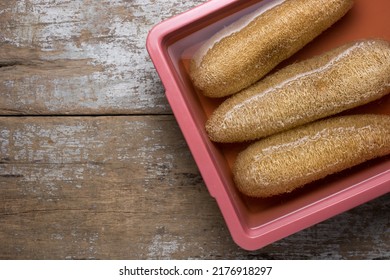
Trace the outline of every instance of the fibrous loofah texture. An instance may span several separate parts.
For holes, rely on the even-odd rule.
[[[278,64],[295,53],[338,20],[352,7],[353,0],[277,0],[267,3],[254,14],[249,15],[221,31],[206,42],[194,56],[190,66],[190,74],[196,87],[209,97],[221,97],[233,94],[249,86],[264,76]],[[275,7],[269,8],[270,5]]]
[[[380,40],[364,40],[345,45],[319,56],[294,64],[290,65],[226,100],[215,110],[206,124],[206,129],[211,140],[218,142],[237,142],[258,139],[279,132],[368,103],[385,95],[390,92],[390,43]]]
[[[385,155],[390,153],[390,116],[384,115],[356,115],[352,116],[336,117],[319,121],[263,139],[250,146],[238,155],[233,169],[234,179],[239,190],[246,195],[256,197],[267,197],[289,192],[306,184],[324,177],[330,174],[338,172],[374,158]]]

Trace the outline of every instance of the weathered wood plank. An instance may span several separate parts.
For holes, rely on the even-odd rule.
[[[345,258],[352,259],[390,258],[389,211],[390,204],[389,196],[385,196],[254,252],[246,252],[238,248],[231,239],[215,202],[209,195],[206,189],[173,117],[169,116],[154,116],[144,117],[123,117],[0,117],[0,259],[186,259],[190,258],[209,259],[339,259]]]
[[[223,224],[214,201],[209,197],[186,146],[172,117],[113,117],[99,118],[10,118],[0,119],[1,142],[0,179],[1,205],[0,258],[94,258],[137,257],[170,257],[183,251],[201,247],[202,242],[206,243],[207,237],[190,241],[194,230],[198,236],[204,230],[210,230]],[[198,215],[198,208],[210,213],[201,219]],[[211,227],[201,225],[213,223],[216,216],[216,223]],[[195,219],[204,222],[194,223]]]
[[[205,0],[177,1],[136,0],[132,1],[121,0],[87,1],[33,0],[0,0],[0,114],[102,114],[167,113],[170,109],[164,95],[164,90],[145,49],[147,32],[157,23],[203,2]],[[74,72],[61,73],[61,68],[73,62],[86,62],[78,67],[70,67]],[[48,63],[57,64],[57,69],[42,67]]]

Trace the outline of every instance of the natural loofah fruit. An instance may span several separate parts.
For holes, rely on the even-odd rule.
[[[206,124],[206,129],[211,140],[218,142],[239,142],[258,139],[279,132],[365,104],[382,97],[390,92],[390,44],[382,40],[364,40],[345,45],[319,56],[294,64],[290,65],[224,101],[213,113]]]
[[[278,64],[295,53],[346,14],[353,4],[353,0],[277,0],[269,2],[264,0],[265,4],[260,9],[225,28],[208,40],[204,44],[194,56],[190,66],[190,75],[195,86],[205,95],[209,97],[221,97],[233,94],[245,88],[259,80]]]
[[[336,117],[319,121],[263,139],[253,144],[239,154],[233,168],[234,180],[239,190],[246,195],[254,197],[267,197],[290,192],[309,183],[374,158],[385,155],[390,153],[390,115],[354,115],[352,116]]]

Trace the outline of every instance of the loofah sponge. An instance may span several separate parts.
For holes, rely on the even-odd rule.
[[[239,154],[234,165],[233,172],[236,185],[241,192],[249,196],[258,197],[267,197],[289,192],[306,184],[324,177],[330,174],[338,172],[374,158],[385,155],[390,153],[390,116],[384,115],[354,115],[352,116],[336,117],[319,121],[268,137],[253,144]]]
[[[195,86],[205,95],[209,97],[221,97],[233,94],[245,88],[259,80],[278,64],[295,53],[346,14],[353,4],[353,0],[275,0],[264,4],[259,10],[243,18],[239,21],[227,27],[211,38],[203,45],[195,55],[190,65],[190,75]]]
[[[218,142],[237,142],[258,139],[279,132],[365,104],[382,97],[390,92],[390,44],[382,40],[364,40],[347,44],[324,54],[295,64],[290,65],[224,101],[213,113],[206,124],[206,129],[211,140]]]

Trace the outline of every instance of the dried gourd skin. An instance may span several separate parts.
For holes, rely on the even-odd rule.
[[[276,0],[266,2],[265,7],[259,8],[267,11],[256,11],[224,29],[205,42],[195,55],[190,65],[190,75],[195,86],[206,96],[215,98],[231,95],[251,85],[263,77],[282,61],[288,58],[299,50],[346,14],[353,4],[353,0]]]
[[[283,131],[366,104],[382,97],[390,92],[390,45],[387,41],[375,39],[352,42],[315,57],[290,65],[269,76],[226,100],[215,110],[206,123],[206,131],[212,141],[225,143],[234,142],[241,142],[259,139]]]
[[[351,116],[335,117],[319,121],[265,138],[251,145],[237,156],[233,169],[235,184],[242,193],[252,197],[268,197],[290,192],[307,184],[374,158],[390,154],[390,115],[353,115]]]

